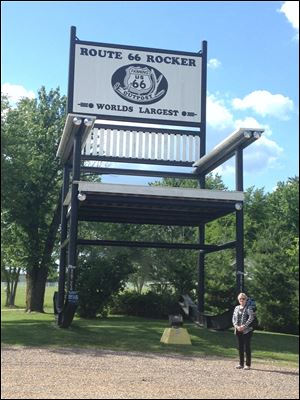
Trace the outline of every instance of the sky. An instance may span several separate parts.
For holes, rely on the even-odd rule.
[[[244,189],[253,187],[269,192],[274,190],[278,182],[285,182],[291,177],[298,176],[299,149],[299,1],[293,1],[97,1],[2,1],[1,9],[1,90],[8,95],[13,106],[22,96],[36,97],[39,88],[44,85],[48,91],[59,87],[61,94],[67,95],[70,36],[70,26],[76,26],[78,39],[87,41],[181,51],[198,52],[202,46],[202,41],[206,40],[208,44],[207,95],[207,124],[206,149],[207,153],[239,127],[260,128],[265,129],[262,137],[244,151]],[[220,174],[227,188],[235,191],[235,175],[234,158],[213,171]]]

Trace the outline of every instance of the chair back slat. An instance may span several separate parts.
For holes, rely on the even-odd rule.
[[[95,127],[91,132],[87,138],[83,150],[83,155],[98,157],[105,156],[106,158],[121,159],[128,159],[141,160],[141,164],[145,160],[158,162],[161,161],[171,161],[192,163],[200,157],[200,136],[183,131],[174,133],[172,131],[168,132],[161,132],[157,129],[147,131],[143,130],[142,131],[130,129],[107,128]]]

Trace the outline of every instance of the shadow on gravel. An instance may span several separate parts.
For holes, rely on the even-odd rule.
[[[299,376],[299,372],[295,372],[279,370],[262,369],[256,368],[252,368],[251,366],[251,371],[257,371],[266,372],[282,374],[284,375]]]

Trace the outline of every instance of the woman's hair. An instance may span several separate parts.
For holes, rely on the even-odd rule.
[[[246,294],[244,293],[240,293],[237,298],[240,299],[238,298],[243,297],[247,300],[248,298]]]

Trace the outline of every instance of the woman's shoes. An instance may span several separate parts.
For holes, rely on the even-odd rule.
[[[245,365],[247,366],[238,365],[234,368],[239,369],[250,370],[250,366]]]

